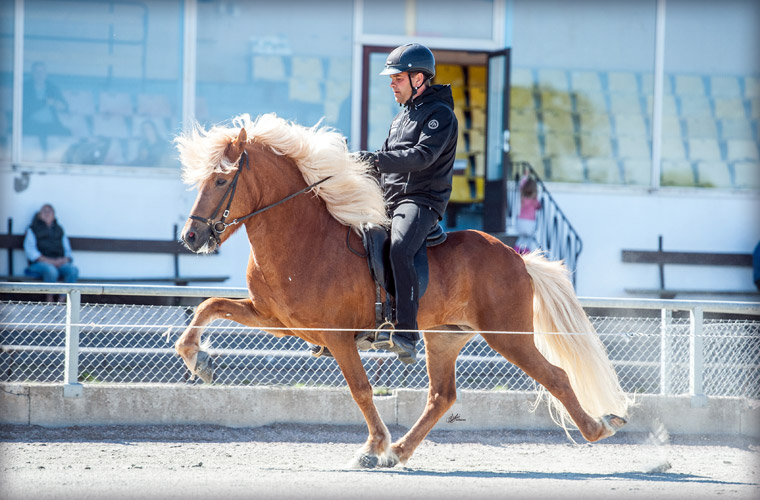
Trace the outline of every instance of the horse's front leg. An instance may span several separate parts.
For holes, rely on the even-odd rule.
[[[398,457],[400,463],[404,465],[439,420],[451,407],[455,403],[456,397],[455,364],[458,355],[462,348],[475,334],[469,333],[425,333],[424,337],[426,353],[426,361],[429,380],[429,390],[426,405],[422,414],[410,430],[392,446],[393,453]]]
[[[390,434],[379,413],[374,403],[373,396],[373,391],[355,344],[353,337],[344,333],[325,334],[324,342],[339,365],[353,397],[364,417],[368,427],[369,434],[367,440],[350,463],[348,467],[359,468],[392,467],[398,463],[398,458],[392,451],[390,445]]]
[[[282,323],[273,318],[262,317],[255,309],[250,299],[240,299],[210,298],[201,303],[197,308],[193,319],[175,344],[175,349],[191,373],[200,377],[205,382],[210,384],[213,379],[213,366],[211,356],[200,347],[200,338],[205,326],[217,319],[228,319],[247,326],[263,328],[270,327],[283,327]],[[285,332],[275,332],[280,336]]]

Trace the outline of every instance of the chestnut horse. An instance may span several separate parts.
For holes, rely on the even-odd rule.
[[[359,467],[389,467],[407,462],[419,444],[456,400],[455,361],[463,346],[478,332],[492,348],[547,389],[552,413],[562,428],[574,424],[586,440],[593,442],[613,435],[624,423],[630,400],[621,388],[606,351],[580,305],[562,263],[549,261],[537,253],[522,256],[490,235],[470,230],[449,233],[447,242],[429,249],[429,285],[419,307],[418,322],[423,334],[429,383],[428,401],[419,419],[404,436],[394,443],[373,402],[373,392],[354,341],[353,331],[373,329],[375,290],[365,259],[349,250],[363,247],[357,229],[364,222],[388,224],[381,190],[368,165],[353,159],[341,134],[325,127],[305,128],[267,113],[253,121],[245,114],[234,118],[229,126],[216,126],[207,131],[198,126],[177,138],[184,182],[197,186],[198,195],[181,237],[193,252],[211,252],[243,225],[251,247],[247,270],[248,299],[209,298],[199,305],[192,321],[174,346],[190,371],[209,383],[213,377],[211,359],[199,344],[203,327],[219,317],[272,332],[276,336],[293,335],[326,348],[333,354],[366,421],[369,437],[352,462]]]

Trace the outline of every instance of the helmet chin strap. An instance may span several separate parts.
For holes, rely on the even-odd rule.
[[[420,87],[416,86],[414,86],[410,73],[407,73],[410,85],[413,91],[410,98],[409,99],[404,105],[408,107],[411,107],[414,98]]]

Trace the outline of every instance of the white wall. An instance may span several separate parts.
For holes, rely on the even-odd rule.
[[[625,297],[625,288],[657,288],[659,284],[659,271],[656,265],[621,263],[621,249],[657,250],[658,234],[663,236],[664,250],[681,251],[751,253],[760,239],[760,193],[705,189],[662,189],[651,193],[643,189],[599,187],[585,185],[549,184],[548,188],[583,240],[583,249],[578,261],[577,280],[577,293],[582,296]],[[707,267],[671,265],[665,267],[665,284],[672,289],[754,290],[751,268],[723,267]]]
[[[0,171],[0,229],[4,234],[8,217],[13,217],[14,234],[22,233],[42,204],[50,203],[55,207],[58,220],[70,236],[136,239],[168,239],[172,237],[172,228],[175,223],[182,228],[195,198],[195,192],[188,191],[180,180],[179,171],[109,167],[95,168],[95,172],[87,173],[80,168],[62,166],[54,173],[30,173],[28,187],[18,192],[13,185],[21,179],[21,175],[6,168]],[[77,252],[74,257],[82,276],[97,277],[173,276],[173,258],[168,255],[123,255],[116,253]],[[187,255],[180,258],[180,270],[183,276],[202,275],[227,275],[232,279],[214,286],[244,286],[248,251],[247,241],[241,233],[234,236],[222,249],[218,255],[204,256]],[[22,252],[16,252],[14,262],[14,274],[22,274],[25,264]],[[4,254],[0,260],[0,274],[7,272],[7,261]]]

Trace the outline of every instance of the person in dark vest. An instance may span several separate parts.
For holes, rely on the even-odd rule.
[[[35,216],[26,232],[24,242],[24,250],[29,264],[25,271],[25,275],[46,282],[56,282],[60,280],[67,283],[73,283],[77,281],[79,272],[77,267],[72,264],[73,260],[70,242],[63,229],[58,223],[53,207],[49,204],[45,204]]]
[[[451,193],[453,168],[457,146],[458,127],[450,85],[431,84],[435,74],[435,59],[431,51],[422,44],[412,43],[398,47],[389,54],[381,75],[390,76],[390,86],[396,101],[402,108],[391,124],[389,134],[380,150],[372,152],[365,151],[357,153],[361,159],[373,165],[378,173],[392,222],[391,229],[390,257],[396,290],[396,322],[394,331],[380,331],[372,347],[378,349],[386,349],[396,353],[401,361],[408,364],[415,363],[416,343],[419,339],[417,316],[419,296],[418,278],[413,263],[414,254],[425,244],[427,235],[443,216]]]

